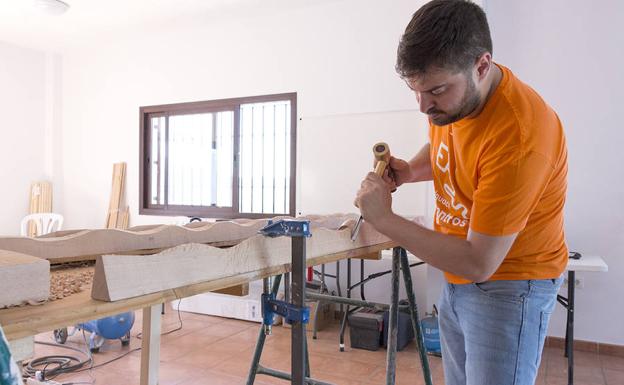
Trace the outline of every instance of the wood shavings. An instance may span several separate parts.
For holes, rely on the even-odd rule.
[[[93,281],[94,270],[92,266],[84,266],[61,269],[56,269],[51,271],[50,284],[50,295],[48,300],[51,301],[62,299],[90,288]]]

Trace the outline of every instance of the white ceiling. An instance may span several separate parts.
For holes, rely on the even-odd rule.
[[[339,0],[63,0],[71,6],[66,13],[59,16],[42,14],[33,4],[33,0],[0,0],[0,41],[47,51],[61,52],[84,44],[88,44],[140,30],[145,31],[155,28],[161,29],[188,25],[194,23],[206,23],[227,17],[242,15],[250,16],[287,9],[298,8]]]

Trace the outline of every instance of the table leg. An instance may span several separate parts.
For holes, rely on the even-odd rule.
[[[575,288],[575,271],[571,269],[568,273],[568,299],[567,314],[566,337],[566,345],[565,350],[567,354],[568,362],[568,385],[573,385],[574,371],[574,320]]]
[[[161,316],[161,303],[147,308],[143,308],[142,340],[141,359],[141,364],[140,385],[158,385],[158,378],[160,355]]]

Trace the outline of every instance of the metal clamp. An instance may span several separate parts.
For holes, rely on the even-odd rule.
[[[261,234],[271,237],[285,236],[294,237],[311,237],[310,226],[310,220],[279,220],[275,222],[269,220],[266,226],[258,231]]]
[[[309,323],[310,309],[307,307],[299,307],[284,301],[278,300],[275,298],[275,294],[262,294],[262,305],[263,325],[272,325],[275,314],[282,316],[284,318],[284,322],[291,324],[295,322],[299,322],[305,324]]]

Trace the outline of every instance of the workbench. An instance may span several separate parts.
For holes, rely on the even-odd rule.
[[[15,340],[32,336],[64,327],[129,311],[142,309],[143,313],[140,385],[156,385],[158,381],[161,323],[161,308],[163,303],[206,292],[243,284],[260,279],[289,272],[291,268],[290,264],[278,266],[214,280],[202,282],[177,288],[112,302],[99,301],[91,298],[90,288],[60,300],[37,306],[30,305],[0,310],[0,323],[8,340]],[[307,266],[314,266],[346,259],[363,257],[397,245],[390,241],[371,246],[354,249],[307,259]]]
[[[600,256],[583,256],[579,259],[570,258],[566,267],[568,283],[567,292],[567,298],[561,295],[557,295],[557,299],[560,304],[566,308],[567,315],[565,344],[565,355],[568,360],[568,385],[573,385],[574,381],[574,324],[575,302],[575,283],[577,271],[596,272],[608,272],[608,266]]]

